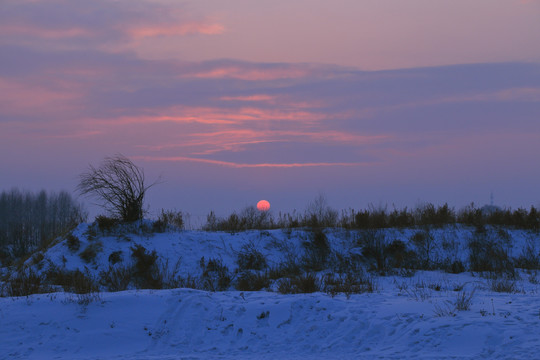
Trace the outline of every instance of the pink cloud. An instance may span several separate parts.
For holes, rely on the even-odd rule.
[[[363,162],[353,163],[339,162],[331,163],[327,162],[313,163],[257,163],[253,164],[229,162],[209,159],[203,159],[199,158],[176,156],[178,157],[163,157],[141,156],[135,156],[132,158],[147,161],[176,162],[195,162],[228,167],[235,168],[290,168],[313,167],[347,166],[345,167],[354,166],[362,166],[373,165],[373,163],[361,163]]]
[[[19,35],[28,36],[46,39],[63,39],[87,37],[93,36],[93,32],[87,29],[77,27],[73,27],[61,29],[57,29],[41,27],[36,26],[32,24],[4,24],[0,26],[0,33],[7,34],[11,34],[12,36]]]
[[[195,34],[212,35],[217,35],[225,33],[225,27],[218,23],[196,22],[189,22],[182,24],[165,25],[155,24],[145,25],[137,27],[132,27],[128,28],[127,33],[134,38],[140,38],[160,36],[182,36]]]
[[[183,77],[189,77],[215,79],[220,79],[229,78],[250,81],[264,81],[282,79],[293,79],[306,77],[312,73],[310,69],[299,67],[289,67],[265,69],[249,68],[241,66],[225,66],[194,73],[183,75]]]
[[[238,96],[225,96],[220,98],[220,100],[227,101],[237,101],[256,102],[268,102],[275,103],[277,97],[275,96],[266,95],[262,94],[256,94],[258,95]]]
[[[0,78],[0,92],[2,95],[0,98],[0,107],[3,114],[28,114],[45,113],[49,114],[63,112],[67,110],[72,110],[78,107],[74,101],[80,99],[81,94],[69,87],[56,89],[51,86],[44,86],[36,84],[28,84],[18,81]]]
[[[281,107],[298,108],[319,108],[324,106],[325,104],[322,100],[296,101],[285,95],[275,96],[268,95],[262,94],[253,94],[255,95],[237,96],[228,96],[220,97],[219,100],[224,101],[251,102],[259,102],[268,104],[277,105]]]
[[[178,123],[195,123],[219,125],[227,125],[240,124],[250,122],[261,122],[275,120],[298,122],[306,124],[315,123],[327,118],[328,114],[299,110],[264,109],[253,107],[245,107],[238,109],[230,109],[211,107],[199,107],[179,106],[161,110],[156,114],[151,114],[136,116],[125,116],[117,118],[101,120],[94,120],[108,125],[112,122],[116,124],[143,123],[175,122]]]
[[[140,146],[152,151],[160,151],[170,149],[182,149],[183,152],[187,152],[191,155],[207,155],[214,154],[225,151],[236,152],[246,151],[246,145],[269,143],[311,143],[340,144],[338,145],[348,144],[356,146],[373,144],[385,142],[393,139],[395,137],[388,135],[360,135],[337,131],[328,131],[322,130],[318,132],[312,131],[268,131],[247,129],[229,130],[202,133],[190,133],[188,137],[184,138],[181,142],[146,146]]]

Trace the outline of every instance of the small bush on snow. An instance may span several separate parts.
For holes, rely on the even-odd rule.
[[[286,277],[292,277],[300,275],[302,272],[300,264],[295,261],[291,259],[291,260],[280,263],[279,265],[270,267],[268,271],[268,275],[270,279],[275,280],[280,279]]]
[[[321,229],[317,228],[312,233],[310,239],[303,244],[305,249],[305,255],[302,260],[302,264],[305,270],[312,271],[320,271],[325,269],[330,252],[330,246],[327,238],[325,233]]]
[[[14,297],[23,296],[27,296],[33,294],[53,292],[53,289],[45,283],[43,276],[36,273],[30,269],[24,269],[3,284],[3,288],[1,292],[2,296]]]
[[[52,266],[47,272],[46,275],[46,280],[55,285],[60,285],[67,292],[72,292],[76,294],[85,294],[97,292],[99,291],[99,286],[87,268],[85,272],[80,271],[79,269],[71,271],[62,270]]]
[[[126,266],[109,266],[108,270],[100,272],[100,283],[107,288],[108,291],[120,291],[127,290],[133,278],[133,268]]]
[[[162,209],[160,214],[157,220],[153,222],[152,227],[152,231],[155,232],[162,233],[166,231],[174,228],[180,230],[184,228],[183,212],[178,211],[166,210]]]
[[[282,294],[288,294],[311,293],[320,291],[320,283],[315,274],[304,274],[291,278],[287,278],[283,279],[279,282],[278,291]]]
[[[468,292],[464,290],[460,290],[456,296],[456,300],[453,304],[449,301],[444,302],[443,305],[435,304],[434,309],[435,316],[442,317],[450,316],[453,317],[457,315],[457,311],[469,311],[472,305],[472,301],[475,291]]]
[[[508,254],[508,250],[491,234],[486,230],[477,230],[469,241],[468,245],[469,249],[469,256],[470,270],[478,272],[491,272],[497,274],[515,275],[514,265]]]
[[[70,234],[67,235],[66,239],[66,243],[68,248],[71,252],[75,252],[79,250],[80,248],[80,242],[79,238],[74,235],[70,233]]]
[[[122,251],[120,250],[112,252],[111,253],[108,258],[109,263],[112,265],[114,265],[122,261]]]
[[[143,288],[158,289],[162,288],[162,280],[158,275],[156,261],[158,257],[156,251],[148,252],[146,248],[139,244],[138,244],[131,248],[132,253],[131,256],[134,261],[133,269],[133,273],[135,284],[138,288]]]
[[[326,275],[323,280],[322,290],[333,297],[338,294],[341,293],[345,294],[348,298],[353,294],[358,294],[368,292],[375,292],[376,286],[373,278],[362,273],[358,274],[347,273],[347,274],[339,276],[332,274]]]
[[[528,239],[526,246],[522,250],[521,254],[516,260],[516,267],[524,269],[533,270],[540,269],[540,253],[533,239]]]
[[[460,290],[456,296],[456,300],[455,304],[456,310],[461,311],[469,311],[472,304],[472,300],[475,292],[473,289],[470,293],[464,290]]]
[[[515,280],[502,277],[504,278],[492,279],[490,281],[490,289],[493,291],[501,293],[514,293],[518,292],[518,289]]]
[[[426,270],[430,270],[432,267],[433,260],[432,258],[435,246],[435,239],[429,230],[417,231],[410,239],[415,246],[417,250],[417,254],[419,255],[419,260],[420,269]]]
[[[239,274],[236,284],[235,288],[240,291],[257,291],[261,290],[270,286],[270,279],[267,273],[262,274],[250,272],[251,271],[246,271]]]
[[[203,256],[200,261],[200,265],[202,270],[201,282],[202,288],[209,291],[223,291],[228,289],[231,283],[231,279],[228,267],[222,263],[221,259],[217,259],[211,258],[206,262]]]
[[[104,233],[111,232],[120,222],[118,219],[109,217],[102,215],[100,215],[96,217],[95,221],[97,225],[98,229]]]
[[[445,271],[454,274],[458,274],[464,272],[465,272],[465,267],[461,260],[454,260],[452,263],[447,266],[445,266]]]
[[[362,254],[367,261],[369,265],[370,270],[375,270],[381,273],[388,271],[388,265],[386,259],[385,249],[386,245],[386,235],[384,231],[376,230],[365,230],[360,233],[360,237],[357,244],[362,247]]]
[[[263,270],[267,265],[266,259],[264,255],[258,250],[256,248],[254,244],[250,243],[251,244],[244,244],[241,249],[241,251],[237,254],[237,258],[236,262],[240,271],[247,270]]]
[[[89,263],[95,260],[97,254],[101,251],[103,246],[101,242],[97,241],[99,242],[94,242],[89,244],[79,255],[79,256],[84,262]]]
[[[32,254],[31,260],[31,264],[34,265],[39,265],[44,258],[44,254],[42,252],[38,252],[33,255]]]
[[[418,255],[412,250],[408,250],[406,245],[403,241],[398,239],[394,239],[393,241],[388,244],[384,246],[383,252],[385,259],[388,268],[396,269],[397,268],[413,269],[418,268],[417,263],[418,265]]]

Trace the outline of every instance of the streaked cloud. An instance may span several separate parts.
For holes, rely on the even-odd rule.
[[[367,163],[323,163],[325,162],[317,163],[256,163],[252,164],[246,163],[238,163],[223,161],[209,159],[186,157],[159,157],[139,156],[135,156],[132,158],[148,161],[175,162],[194,162],[236,168],[292,168],[315,167],[354,166],[367,166],[373,164]]]
[[[276,102],[276,98],[277,97],[268,95],[260,94],[254,94],[256,95],[236,96],[224,96],[220,97],[220,100],[227,101],[236,101],[257,102],[269,102],[274,103]]]
[[[57,84],[53,87],[38,83],[27,83],[20,81],[0,77],[0,107],[0,116],[28,114],[28,115],[39,114],[42,116],[45,114],[56,114],[70,110],[70,111],[80,107],[78,102],[81,98],[81,94],[67,84]]]
[[[305,77],[310,74],[310,69],[298,66],[276,67],[262,69],[250,66],[252,64],[245,64],[248,66],[235,66],[219,67],[204,71],[185,75],[183,76],[207,79],[228,79],[226,78],[253,81],[278,80],[281,79],[293,79]]]
[[[136,39],[141,38],[161,36],[182,36],[194,34],[213,35],[218,35],[225,32],[223,25],[217,23],[195,22],[188,22],[188,23],[177,25],[153,26],[129,27],[127,33]]]
[[[46,41],[48,47],[68,49],[84,49],[92,48],[115,52],[119,50],[135,49],[141,39],[167,37],[171,38],[198,35],[206,36],[223,34],[226,30],[223,24],[214,18],[193,13],[181,4],[158,3],[145,0],[121,0],[117,1],[97,0],[90,1],[76,0],[4,0],[0,6],[0,43],[25,44],[41,46],[40,42]]]

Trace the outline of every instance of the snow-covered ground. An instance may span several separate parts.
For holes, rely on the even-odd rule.
[[[410,279],[382,278],[377,293],[331,297],[325,294],[283,295],[267,292],[243,292],[234,291],[213,293],[187,289],[163,290],[133,290],[115,293],[102,293],[98,299],[87,305],[78,305],[76,295],[60,293],[31,296],[27,298],[0,298],[0,358],[7,359],[265,359],[299,359],[448,358],[490,358],[535,359],[540,353],[540,300],[536,287],[529,287],[524,294],[501,294],[483,290],[482,281],[463,275],[424,273]],[[458,293],[450,288],[457,284],[466,284],[467,288],[477,287],[470,311],[456,311],[454,315],[437,315],[437,309],[454,300]],[[413,289],[419,282],[443,284],[441,291],[424,288],[426,294],[415,296]],[[409,283],[409,293],[400,290],[400,281]]]
[[[522,272],[514,293],[498,293],[490,290],[490,280],[466,273],[458,274],[431,271],[415,273],[412,277],[386,276],[376,278],[377,290],[373,293],[331,296],[324,293],[284,295],[273,292],[210,292],[188,289],[156,290],[130,290],[113,293],[104,292],[89,296],[62,293],[42,294],[16,298],[0,298],[0,359],[342,359],[463,359],[536,359],[540,353],[540,286],[534,275]],[[180,275],[198,274],[201,256],[219,258],[234,270],[236,253],[246,243],[253,244],[266,255],[270,264],[276,264],[289,255],[301,251],[301,245],[308,235],[301,231],[256,231],[234,234],[191,231],[146,235],[114,236],[90,240],[85,237],[88,225],[83,224],[74,233],[82,241],[79,251],[69,251],[64,240],[45,252],[42,262],[33,266],[43,271],[52,263],[65,269],[86,268],[97,274],[109,267],[108,257],[112,251],[122,251],[124,262],[129,262],[130,247],[139,244],[156,251],[171,264],[178,262]],[[435,230],[438,243],[445,241],[456,246],[444,248],[465,260],[464,242],[472,229],[455,228]],[[327,233],[332,248],[344,252],[358,252],[355,232],[336,230]],[[518,254],[524,244],[538,238],[526,232],[510,232],[511,252]],[[93,263],[85,264],[78,255],[89,244],[96,241],[102,242],[102,249]],[[461,311],[454,309],[458,296],[472,296],[470,309]],[[388,230],[390,236],[407,240],[414,230]]]

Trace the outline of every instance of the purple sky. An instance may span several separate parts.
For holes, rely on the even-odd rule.
[[[365,208],[369,203],[413,207],[423,202],[445,203],[459,208],[473,201],[481,205],[488,202],[492,190],[497,204],[514,207],[540,205],[540,45],[540,0],[365,0],[276,0],[118,1],[46,0],[2,0],[0,8],[0,190],[17,186],[24,189],[74,190],[78,175],[90,164],[98,165],[105,156],[122,153],[144,168],[150,180],[161,175],[164,181],[149,192],[150,213],[169,207],[204,217],[213,208],[220,216],[267,198],[274,212],[301,210],[322,191],[334,208]]]

